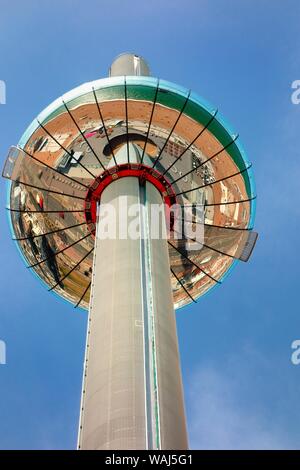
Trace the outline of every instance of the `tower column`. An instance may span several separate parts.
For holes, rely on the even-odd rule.
[[[111,183],[102,193],[97,225],[89,317],[79,436],[79,449],[188,449],[175,315],[171,286],[167,240],[161,236],[157,239],[150,238],[151,216],[151,204],[162,204],[161,194],[150,182],[142,183],[136,177],[125,177]],[[100,234],[99,221],[104,217],[105,204],[110,204],[116,215],[116,238],[103,238]],[[140,229],[138,237],[133,229],[129,236],[119,233],[120,220]],[[166,218],[162,217],[163,225]]]

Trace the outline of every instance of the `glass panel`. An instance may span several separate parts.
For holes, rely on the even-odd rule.
[[[204,247],[193,251],[190,240],[171,240],[175,247],[169,246],[171,264],[174,274],[170,273],[176,308],[192,301],[180,282],[194,299],[205,293],[222,279],[234,263],[233,257],[244,260],[248,259],[256,239],[256,234],[243,229],[252,228],[255,209],[253,177],[245,154],[233,131],[213,107],[186,89],[164,81],[149,77],[126,77],[126,89],[124,77],[116,77],[86,84],[68,93],[45,109],[31,125],[22,138],[23,149],[12,147],[5,164],[3,176],[11,180],[10,193],[11,221],[16,238],[28,238],[17,242],[29,265],[48,259],[32,268],[50,288],[55,286],[55,292],[75,303],[82,299],[82,306],[86,307],[89,300],[92,260],[93,236],[84,237],[89,233],[85,221],[84,211],[86,194],[90,183],[108,167],[114,165],[115,154],[122,145],[132,141],[145,151],[143,163],[158,170],[172,186],[177,196],[177,202],[183,206],[198,205],[204,208]]]

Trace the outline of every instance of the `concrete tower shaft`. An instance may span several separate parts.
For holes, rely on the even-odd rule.
[[[89,318],[79,442],[80,449],[187,449],[187,442],[183,394],[175,317],[169,272],[169,259],[166,238],[150,239],[151,213],[151,204],[161,204],[162,198],[157,189],[149,182],[142,184],[138,178],[129,177],[114,181],[104,190],[101,200],[98,221],[106,204],[110,204],[115,210],[117,239],[99,239],[99,229],[96,234],[92,290]],[[119,220],[130,223],[128,214],[134,203],[139,209],[135,215],[140,223],[140,236],[135,239],[119,237]],[[130,144],[130,160],[134,162],[137,155],[136,148]],[[125,146],[117,153],[117,162],[122,161]]]

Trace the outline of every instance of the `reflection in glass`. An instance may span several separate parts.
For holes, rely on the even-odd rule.
[[[199,251],[191,249],[192,239],[175,240],[172,236],[169,245],[170,266],[175,308],[183,306],[202,295],[221,281],[235,259],[248,260],[257,236],[249,230],[253,214],[251,173],[240,149],[237,137],[227,130],[219,119],[217,111],[200,102],[193,94],[161,80],[140,77],[138,82],[131,77],[126,77],[126,88],[124,77],[114,78],[114,85],[107,86],[107,81],[98,81],[84,86],[83,93],[78,89],[59,100],[32,125],[24,141],[23,150],[13,146],[7,158],[3,175],[10,180],[10,209],[14,238],[24,238],[17,242],[29,265],[47,285],[69,301],[84,308],[88,307],[92,269],[94,238],[85,222],[85,200],[88,189],[93,180],[114,164],[114,155],[126,142],[132,142],[139,146],[147,157],[143,163],[159,171],[174,189],[179,204],[191,207],[199,205],[204,208],[204,245]],[[191,214],[190,225],[202,223]]]

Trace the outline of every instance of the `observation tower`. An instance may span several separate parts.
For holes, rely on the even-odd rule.
[[[175,315],[175,311],[193,302],[222,282],[238,260],[247,261],[253,249],[257,236],[253,229],[255,210],[255,192],[251,166],[236,134],[216,109],[193,92],[168,81],[152,77],[145,59],[133,54],[122,54],[110,66],[109,77],[84,84],[70,91],[52,103],[34,119],[17,144],[10,149],[2,175],[8,179],[8,207],[11,230],[19,251],[27,266],[48,289],[78,307],[89,311],[78,442],[78,449],[188,449],[188,444]],[[153,208],[160,208],[159,219]],[[109,210],[113,216],[113,222],[108,216]]]

